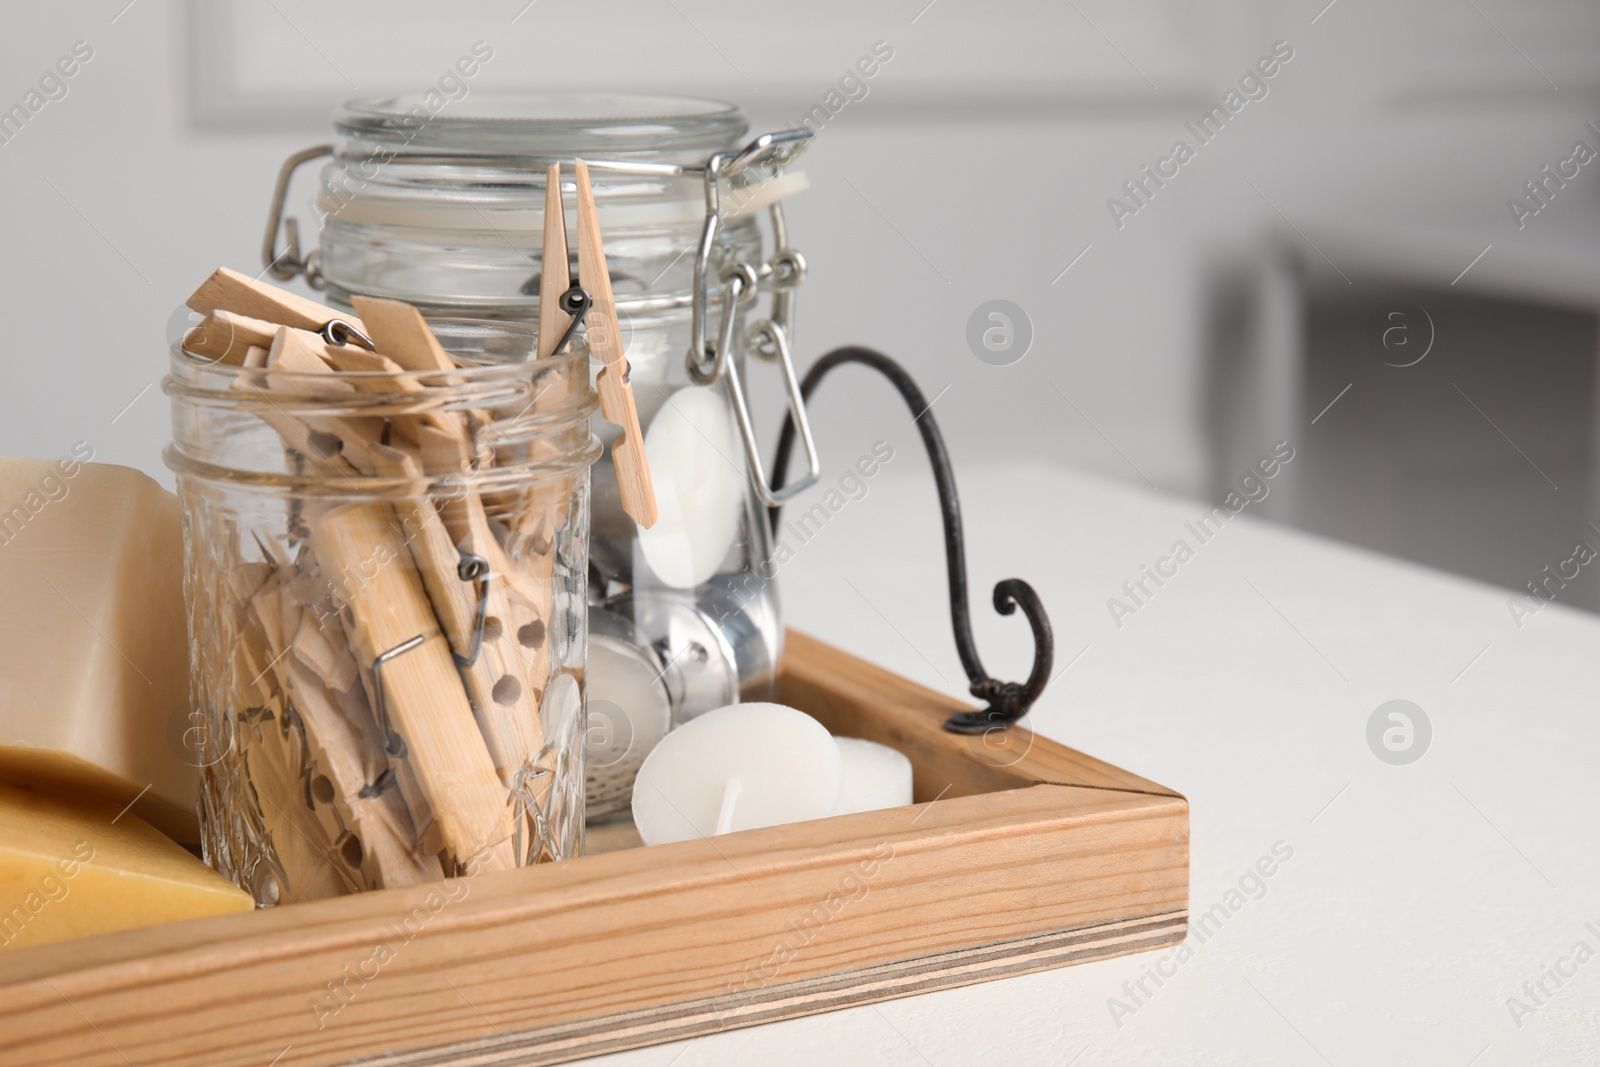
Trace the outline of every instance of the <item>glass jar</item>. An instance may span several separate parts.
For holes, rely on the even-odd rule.
[[[281,177],[264,255],[279,278],[302,272],[337,304],[359,294],[404,299],[430,316],[472,315],[535,323],[546,265],[542,261],[547,165],[584,158],[589,166],[624,347],[660,512],[656,525],[642,531],[623,511],[610,449],[620,431],[597,417],[593,428],[607,449],[594,469],[590,596],[588,795],[591,820],[626,813],[638,764],[675,721],[740,700],[769,700],[783,640],[778,600],[767,562],[772,551],[760,467],[742,389],[746,335],[756,329],[755,353],[780,362],[793,405],[798,403],[786,337],[804,261],[786,246],[779,199],[803,184],[803,176],[782,173],[810,132],[768,135],[739,150],[748,123],[732,105],[670,97],[475,94],[430,115],[419,97],[351,102],[333,116],[338,142],[291,157]],[[278,219],[295,165],[329,154],[312,208],[320,222],[320,247],[302,259],[293,226],[286,251],[276,249]],[[760,290],[773,293],[773,315],[748,327],[744,318]],[[770,209],[777,252],[764,263],[760,209]],[[550,292],[560,295],[575,270],[561,263]]]
[[[172,400],[173,438],[165,453],[183,505],[193,704],[200,718],[203,847],[206,861],[267,906],[572,857],[583,846],[582,757],[589,469],[600,450],[588,426],[595,404],[583,353],[528,363],[532,332],[497,324],[439,323],[434,331],[463,368],[428,372],[299,373],[209,362],[174,345],[164,389]]]

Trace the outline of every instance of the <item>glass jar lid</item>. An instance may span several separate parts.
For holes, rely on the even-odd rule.
[[[708,154],[734,144],[749,131],[747,120],[735,105],[701,99],[658,95],[538,93],[506,94],[480,93],[455,103],[431,93],[351,101],[334,112],[333,126],[346,141],[339,154],[360,154],[365,145],[396,150],[396,155],[444,153],[476,158],[569,159],[576,155],[606,158],[644,154],[655,156],[694,153],[694,164]],[[430,109],[429,102],[436,99],[443,101]]]
[[[323,173],[316,206],[322,225],[319,271],[331,298],[343,304],[352,292],[391,297],[415,304],[428,313],[520,318],[533,315],[542,285],[541,250],[547,165],[562,162],[569,183],[573,158],[590,162],[593,190],[619,309],[631,316],[689,310],[697,244],[705,221],[705,163],[714,153],[736,151],[749,128],[743,113],[733,105],[684,97],[614,94],[474,94],[455,102],[430,94],[352,101],[334,113],[339,140]],[[749,213],[725,218],[713,250],[715,280],[724,261],[759,258],[759,236]]]

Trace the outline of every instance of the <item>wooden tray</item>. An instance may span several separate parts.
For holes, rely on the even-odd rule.
[[[988,739],[947,734],[939,724],[961,705],[801,634],[789,634],[778,699],[815,715],[833,732],[881,741],[904,751],[914,762],[916,805],[650,848],[630,848],[631,826],[594,834],[592,854],[578,860],[459,881],[156,927],[0,954],[0,1065],[264,1067],[379,1061],[394,1066],[543,1064],[1163,946],[1181,941],[1187,930],[1188,812],[1186,800],[1169,789],[1016,728]]]

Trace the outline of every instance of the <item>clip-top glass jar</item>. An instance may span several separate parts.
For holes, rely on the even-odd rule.
[[[817,465],[788,353],[795,287],[804,275],[804,260],[788,246],[779,201],[804,181],[783,171],[810,137],[804,129],[762,136],[740,149],[748,123],[732,105],[683,98],[594,95],[473,96],[430,115],[419,98],[355,101],[334,114],[338,142],[292,156],[281,173],[264,252],[270,269],[282,279],[302,272],[336,304],[358,294],[401,298],[431,316],[471,315],[533,323],[544,291],[559,297],[573,273],[571,264],[556,265],[548,288],[541,256],[545,220],[546,167],[583,157],[590,171],[632,387],[638,407],[661,517],[643,531],[624,514],[609,451],[618,429],[596,418],[606,451],[594,471],[587,749],[590,819],[626,813],[637,765],[674,722],[729,703],[770,698],[782,637],[764,503],[770,503],[744,395],[745,350],[779,366],[814,477]],[[321,223],[320,248],[302,256],[292,218],[286,222],[288,248],[277,248],[284,203],[295,166],[329,154],[313,208]],[[745,322],[758,293],[771,294],[772,311],[757,323]],[[774,252],[763,259],[762,208],[770,213]]]
[[[434,332],[463,368],[448,371],[296,373],[249,358],[243,366],[206,361],[174,345],[164,388],[172,400],[173,438],[166,452],[182,500],[193,702],[199,714],[203,844],[206,860],[266,906],[569,858],[582,848],[582,752],[589,467],[600,452],[588,424],[596,404],[583,353],[528,363],[533,335],[498,324],[439,323]]]

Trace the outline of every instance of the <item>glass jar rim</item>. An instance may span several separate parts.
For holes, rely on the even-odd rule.
[[[590,466],[601,448],[588,427],[599,400],[590,382],[589,351],[578,339],[563,355],[531,359],[534,332],[529,324],[456,317],[433,322],[454,359],[467,362],[447,370],[341,371],[336,378],[357,388],[329,392],[331,375],[228,363],[191,353],[177,340],[169,347],[169,371],[160,386],[174,401],[174,413],[181,409],[195,417],[240,416],[272,425],[272,419],[348,419],[412,417],[452,412],[485,414],[496,410],[516,413],[483,425],[475,433],[477,442],[499,448],[548,440],[556,451],[499,468],[474,471],[470,482],[489,488],[560,475]],[[176,417],[174,436],[163,455],[169,469],[207,481],[307,489],[323,486],[333,493],[405,494],[416,491],[415,479],[367,474],[342,476],[329,486],[327,474],[294,474],[213,460],[189,435],[179,433]],[[471,347],[470,342],[492,343],[497,339],[511,339],[511,354]],[[253,380],[261,388],[240,388]],[[549,398],[535,411],[541,397]]]
[[[601,455],[602,445],[590,429],[590,418],[599,406],[593,389],[584,389],[579,396],[550,411],[522,414],[505,423],[489,425],[476,441],[497,449],[547,441],[554,450],[502,465],[421,477],[366,473],[337,475],[321,472],[292,473],[214,457],[175,426],[174,435],[162,453],[165,465],[177,474],[219,484],[253,485],[266,490],[290,489],[342,498],[415,496],[421,486],[466,486],[491,491],[567,476],[590,467]],[[207,378],[230,382],[256,371],[225,365],[221,372],[186,354],[175,352],[172,372],[161,381],[162,388],[190,417],[242,417],[250,420],[385,417],[464,409],[487,403],[510,404],[521,398],[506,394],[484,395],[446,389],[428,390],[453,394],[449,408],[400,402],[391,407],[341,407],[324,399],[287,397],[259,400]],[[515,365],[470,369],[475,379],[485,370],[504,377]],[[294,380],[315,379],[321,376],[268,371]],[[582,357],[558,357],[564,361]]]
[[[355,99],[342,105],[333,115],[333,127],[342,136],[364,141],[375,140],[402,152],[425,150],[513,156],[535,154],[609,151],[621,153],[721,148],[748,132],[748,120],[736,105],[702,98],[652,94],[524,92],[520,93],[473,93],[458,104],[436,93]],[[437,107],[428,105],[437,96]]]
[[[448,498],[449,494],[469,490],[491,492],[540,484],[585,472],[601,457],[603,446],[597,437],[588,433],[577,447],[560,455],[502,468],[483,468],[470,474],[456,473],[423,476],[419,478],[358,475],[345,478],[328,474],[293,474],[247,469],[199,458],[185,451],[175,442],[169,442],[162,451],[163,464],[177,476],[212,485],[254,489],[270,493],[289,491],[347,502],[393,499],[414,499],[420,495]]]
[[[197,403],[243,409],[257,407],[291,414],[360,415],[363,409],[402,415],[491,403],[519,390],[535,372],[567,369],[569,373],[590,360],[587,349],[577,344],[566,354],[536,360],[485,362],[448,369],[417,371],[339,371],[339,379],[351,382],[411,382],[428,388],[430,401],[413,408],[405,403],[417,395],[400,390],[361,389],[332,398],[317,386],[327,386],[329,374],[244,366],[195,355],[176,342],[169,347],[171,372],[161,381],[162,392]],[[591,388],[560,408],[522,416],[525,421],[584,419],[599,406],[597,396]],[[286,383],[282,392],[255,393],[239,391],[234,384],[248,376],[259,380]]]

